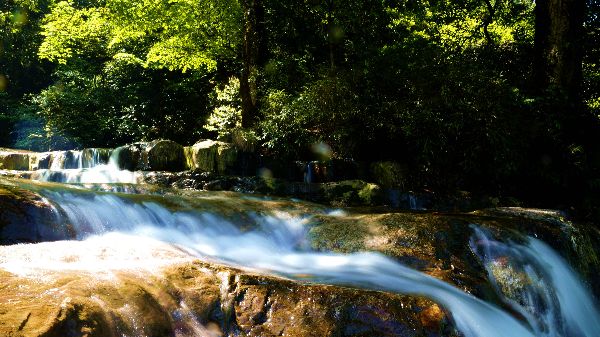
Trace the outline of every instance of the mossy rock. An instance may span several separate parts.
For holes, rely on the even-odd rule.
[[[107,148],[87,148],[82,151],[81,155],[82,159],[82,166],[85,168],[89,168],[96,164],[104,164],[108,163],[110,156],[112,150]]]
[[[396,162],[386,161],[372,163],[370,168],[372,179],[373,177],[374,182],[385,188],[402,188],[405,186],[406,176],[406,171],[402,165]]]
[[[184,150],[184,157],[185,169],[188,170],[194,170],[195,168],[193,153],[193,147],[191,146],[186,146],[182,149]]]
[[[148,169],[154,171],[173,171],[171,172],[182,171],[185,167],[184,149],[183,146],[173,141],[167,140],[156,140],[149,143],[145,150],[147,153]]]
[[[220,174],[226,174],[233,173],[236,167],[238,152],[237,148],[233,144],[218,141],[208,140],[203,140],[193,145],[189,151],[187,156],[192,158],[185,161],[195,169],[199,169],[206,172],[212,172]]]
[[[148,143],[139,142],[119,147],[114,150],[112,156],[114,156],[116,160],[116,164],[119,169],[132,171],[139,170],[143,170],[147,168],[144,162],[143,153]]]
[[[29,170],[33,171],[41,169],[49,169],[52,155],[52,153],[48,152],[45,152],[41,153],[31,153],[29,156]]]
[[[383,199],[383,195],[381,189],[378,185],[359,180],[346,180],[346,181],[327,183],[321,185],[324,200],[333,205],[338,206],[359,206],[374,205],[380,203]]]
[[[0,169],[9,170],[25,170],[23,171],[29,170],[29,153],[14,153],[0,152]]]

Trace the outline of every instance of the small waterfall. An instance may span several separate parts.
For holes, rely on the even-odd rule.
[[[457,329],[466,337],[532,336],[577,336],[592,337],[599,330],[598,311],[591,301],[591,296],[563,260],[547,246],[530,237],[526,244],[509,243],[505,244],[488,239],[482,230],[476,229],[471,245],[487,267],[508,260],[518,260],[517,272],[525,274],[529,279],[526,291],[517,289],[514,293],[499,291],[504,300],[519,314],[518,318],[447,283],[402,265],[383,255],[376,253],[358,253],[346,255],[310,251],[306,232],[311,216],[293,216],[284,212],[272,212],[268,214],[249,214],[254,229],[248,230],[248,221],[244,220],[244,231],[235,223],[217,214],[197,210],[184,202],[178,203],[177,211],[172,211],[155,201],[144,201],[112,194],[78,194],[59,192],[44,192],[45,196],[61,209],[67,218],[65,222],[70,224],[81,239],[94,235],[115,231],[139,237],[148,237],[175,244],[196,256],[214,259],[235,266],[252,268],[302,281],[306,280],[313,283],[332,284],[424,296],[442,305],[449,311]],[[501,288],[502,284],[497,273],[489,267],[490,278]]]
[[[417,200],[416,196],[410,193],[408,194],[409,208],[411,210],[416,210],[418,209],[417,204]]]
[[[126,183],[133,184],[138,182],[140,174],[135,172],[119,169],[119,149],[112,151],[108,149],[89,148],[82,151],[64,151],[53,153],[49,169],[38,170],[33,173],[31,178],[35,180],[68,183]]]
[[[51,161],[49,169],[55,171],[66,169],[76,169],[80,167],[81,159],[81,151],[76,151],[71,150],[67,151],[52,152],[51,156]]]
[[[314,175],[313,168],[310,161],[306,165],[306,170],[304,176],[304,182],[307,183],[312,183],[314,179]]]
[[[485,267],[489,277],[497,292],[511,308],[525,317],[537,336],[557,337],[562,336],[574,336],[591,337],[600,335],[600,312],[594,302],[592,294],[579,279],[564,259],[543,242],[528,236],[526,244],[496,241],[485,229],[474,227],[474,235],[470,242],[471,249],[478,255]]]
[[[82,151],[81,159],[80,164],[78,168],[93,168],[101,165],[108,164],[109,158],[112,151],[110,149],[96,148],[87,148]]]

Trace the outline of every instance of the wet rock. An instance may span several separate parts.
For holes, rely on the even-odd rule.
[[[199,169],[208,172],[214,172],[220,174],[226,174],[233,173],[235,170],[238,152],[233,144],[218,141],[208,140],[204,140],[192,145],[191,150],[187,150],[188,159],[185,160],[194,169]]]
[[[31,153],[29,156],[29,170],[33,171],[41,169],[49,169],[51,161],[52,153],[48,152],[45,152],[41,153]]]
[[[20,151],[18,152],[10,152],[0,151],[0,169],[7,170],[25,170],[25,171],[29,169],[29,153]]]
[[[117,336],[126,335],[163,336],[371,336],[447,336],[453,333],[445,315],[427,315],[428,319],[438,321],[426,327],[422,324],[423,317],[435,304],[423,298],[329,286],[303,284],[196,260],[175,247],[155,241],[133,242],[127,248],[121,245],[119,236],[111,240],[87,242],[66,241],[14,247],[0,247],[0,276],[2,300],[0,304],[0,334],[8,336]],[[43,256],[43,261],[30,260],[34,256]]]
[[[84,168],[88,168],[103,164],[108,164],[109,160],[112,149],[102,148],[87,148],[82,151],[81,155],[82,167]]]
[[[0,184],[0,244],[5,244],[27,242],[38,242],[42,240],[57,240],[75,237],[68,226],[57,225],[58,211],[51,206],[45,199],[35,193],[10,184]]]
[[[147,165],[145,164],[142,156],[145,148],[147,147],[147,143],[141,142],[131,144],[119,147],[114,150],[112,155],[115,160],[117,167],[121,170],[128,170],[130,171],[143,170],[147,168]]]
[[[372,163],[370,167],[371,175],[375,183],[376,183],[385,188],[404,188],[406,180],[406,169],[400,164],[396,162],[384,161]]]
[[[170,171],[174,172],[183,170],[185,166],[184,149],[181,145],[173,141],[167,140],[156,140],[149,143],[145,150],[147,153],[147,158],[148,162],[147,169],[155,171]]]

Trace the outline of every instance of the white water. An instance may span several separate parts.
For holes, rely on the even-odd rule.
[[[118,164],[118,152],[114,150],[111,154],[108,163],[102,163],[100,152],[96,149],[87,149],[84,151],[91,151],[91,158],[84,160],[81,151],[70,151],[74,157],[72,165],[67,165],[66,160],[67,152],[58,152],[53,158],[49,169],[39,170],[35,171],[32,175],[33,180],[58,182],[65,183],[127,183],[132,184],[137,183],[141,173],[124,170],[120,170]],[[67,166],[77,166],[72,168]]]
[[[532,274],[533,287],[547,288],[547,297],[558,299],[542,303],[543,307],[537,308],[538,302],[529,303],[533,311],[517,308],[517,299],[504,299],[527,319],[522,321],[493,305],[485,302],[449,284],[404,266],[380,254],[374,253],[359,253],[347,255],[309,251],[306,229],[311,217],[293,217],[284,212],[251,216],[257,229],[249,231],[240,230],[235,224],[218,215],[189,209],[173,212],[154,202],[136,203],[112,194],[100,194],[84,197],[68,193],[53,192],[45,195],[62,209],[80,238],[95,234],[117,231],[138,237],[152,238],[178,245],[193,255],[217,260],[236,266],[256,269],[296,279],[319,283],[345,285],[363,288],[426,296],[445,307],[451,314],[456,327],[467,337],[534,336],[599,336],[598,310],[591,301],[592,296],[578,280],[575,274],[559,256],[543,243],[530,238],[527,244],[507,243],[501,256],[516,256],[522,267],[535,266],[537,274]],[[497,245],[476,229],[477,237],[470,243],[478,253],[483,246],[482,260],[485,264],[501,257],[488,248]],[[522,291],[525,296],[535,296]],[[564,324],[554,324],[557,320]]]
[[[584,284],[577,278],[576,274],[563,258],[542,241],[529,237],[527,244],[505,243],[494,239],[483,229],[474,227],[474,234],[469,245],[483,262],[488,274],[498,293],[511,308],[525,317],[537,336],[557,337],[562,336],[582,336],[591,337],[600,335],[600,312],[593,300],[593,296]]]
[[[426,296],[444,306],[451,314],[456,327],[467,337],[531,336],[564,337],[570,336],[585,337],[600,336],[600,314],[589,292],[564,260],[541,241],[530,238],[524,244],[499,242],[492,239],[485,231],[475,228],[475,235],[469,244],[485,265],[490,279],[507,305],[520,314],[521,320],[451,285],[404,266],[382,255],[374,253],[360,253],[347,255],[311,252],[306,232],[310,217],[293,217],[283,212],[266,215],[250,215],[257,229],[244,232],[233,223],[218,215],[199,212],[187,206],[175,213],[155,202],[134,202],[114,194],[92,194],[84,195],[56,192],[45,192],[46,197],[67,216],[65,222],[71,224],[79,239],[87,239],[87,244],[96,245],[105,240],[115,242],[119,240],[128,248],[127,242],[145,242],[150,238],[178,245],[192,255],[214,259],[240,267],[252,268],[296,279],[326,284],[348,285],[363,288]],[[88,164],[84,163],[80,153],[73,153],[78,168],[65,169],[65,154],[53,159],[50,170],[38,170],[33,179],[72,183],[137,183],[139,173],[118,170],[117,153],[113,152],[108,163],[102,163],[99,155],[94,154]],[[16,261],[13,255],[11,268],[66,268],[51,262],[53,256],[37,257],[38,266]],[[106,268],[139,260],[139,252],[131,254],[135,259],[112,260],[107,263]],[[89,261],[84,259],[85,265],[101,268],[92,256]],[[525,277],[496,279],[499,271],[509,276],[521,275]],[[507,282],[513,286],[508,293],[502,286]],[[411,194],[411,207],[416,201]],[[0,263],[1,268],[9,268],[5,263]],[[518,286],[525,279],[525,286]],[[116,237],[114,232],[124,233]]]

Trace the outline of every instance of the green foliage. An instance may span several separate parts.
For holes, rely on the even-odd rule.
[[[559,92],[538,92],[532,75],[535,27],[534,1],[455,1],[301,0],[297,1],[179,0],[7,0],[0,3],[0,126],[4,131],[0,143],[35,149],[120,145],[125,142],[166,138],[188,145],[205,136],[235,142],[238,147],[292,159],[314,159],[313,144],[325,144],[334,157],[348,157],[362,161],[392,161],[402,168],[403,187],[462,188],[476,190],[520,192],[516,186],[538,184],[561,188],[583,179],[597,186],[600,151],[594,148],[600,117],[600,65],[598,0],[588,0],[582,96],[585,106],[566,102]],[[242,130],[240,88],[258,109],[256,128]],[[243,14],[242,7],[256,12]]]
[[[218,139],[230,139],[233,131],[241,127],[241,109],[240,111],[241,100],[239,96],[239,78],[231,77],[228,83],[221,88],[215,86],[215,94],[216,106],[203,127],[208,131],[216,133]]]
[[[61,1],[54,6],[49,14],[45,16],[42,34],[44,39],[39,48],[39,57],[54,62],[61,64],[66,64],[68,60],[77,57],[96,57],[99,55],[106,55],[107,36],[110,26],[108,19],[109,13],[106,8],[87,8],[79,9],[72,6],[69,2]]]
[[[217,65],[217,58],[232,56],[236,51],[236,47],[239,42],[240,32],[241,8],[236,0],[208,1],[178,0],[166,1],[146,0],[132,4],[130,0],[108,0],[106,5],[112,13],[111,20],[114,29],[111,35],[110,47],[115,50],[132,45],[144,44],[144,55],[131,48],[131,53],[144,60],[147,66],[181,71],[196,70],[213,71]]]
[[[267,97],[265,104],[265,117],[260,127],[262,131],[262,137],[267,147],[284,155],[306,157],[312,144],[319,142],[323,142],[330,145],[338,156],[348,156],[353,152],[356,142],[354,131],[362,126],[358,122],[360,112],[357,103],[357,97],[350,89],[347,81],[336,77],[325,77],[307,86],[298,96],[293,99],[283,91],[272,91]]]
[[[49,128],[83,146],[105,146],[138,140],[158,138],[168,138],[185,143],[193,142],[199,135],[201,123],[207,112],[209,83],[218,60],[233,56],[237,45],[239,9],[236,1],[148,1],[140,3],[122,0],[109,0],[86,3],[58,2],[44,18],[41,34],[44,38],[39,47],[39,57],[59,64],[54,75],[56,83],[39,93],[35,101]]]

